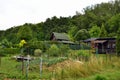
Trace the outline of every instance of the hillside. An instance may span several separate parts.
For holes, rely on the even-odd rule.
[[[35,39],[40,41],[45,40],[49,40],[51,32],[63,32],[68,33],[68,34],[71,38],[71,40],[78,40],[87,38],[92,37],[100,37],[100,32],[101,26],[103,26],[107,33],[107,36],[105,37],[115,37],[117,31],[120,26],[120,1],[118,0],[114,0],[116,1],[113,1],[106,3],[97,4],[93,6],[89,6],[83,9],[83,14],[78,12],[76,12],[76,15],[68,17],[62,17],[58,18],[55,16],[54,16],[51,18],[46,19],[46,21],[45,22],[41,22],[36,24],[27,23],[20,26],[15,26],[4,31],[0,31],[0,40],[6,39],[11,42],[13,43],[17,43],[21,39],[19,35],[20,33],[24,33],[21,35],[29,36],[29,38],[27,38],[28,41],[32,39]],[[81,33],[79,32],[85,32],[82,34],[86,33],[88,36],[84,38],[80,38],[77,36]],[[23,29],[26,27],[27,27],[27,29]],[[25,30],[29,30],[30,31],[25,31]],[[84,36],[86,35],[81,35]],[[97,26],[97,30],[96,28]],[[98,29],[98,33],[97,31]],[[95,33],[97,34],[94,34]]]

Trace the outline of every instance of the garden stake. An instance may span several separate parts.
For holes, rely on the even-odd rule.
[[[42,80],[42,56],[40,59],[40,77]]]

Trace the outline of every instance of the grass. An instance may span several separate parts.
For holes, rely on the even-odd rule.
[[[107,59],[104,55],[96,57],[97,56],[91,56],[88,61],[86,61],[82,62],[71,59],[65,58],[50,58],[50,60],[44,59],[42,60],[44,61],[43,66],[42,77],[40,77],[39,64],[40,63],[39,59],[36,59],[30,62],[28,78],[31,80],[35,79],[36,80],[40,79],[41,78],[47,80],[120,80],[120,76],[119,78],[120,72],[120,61],[119,57],[113,56],[110,58],[108,55]],[[24,65],[24,76],[22,73],[22,69],[21,65],[22,63],[12,59],[9,57],[4,57],[3,56],[2,61],[0,68],[0,80],[4,80],[5,78],[12,79],[16,79],[25,80],[26,78],[26,65]],[[49,66],[47,65],[50,64]]]
[[[112,73],[110,72],[113,71],[113,72],[116,71],[115,75],[119,74],[116,72],[119,71],[120,71],[120,59],[117,57],[113,57],[109,60],[110,59],[106,59],[103,57],[98,57],[100,58],[93,56],[91,57],[90,58],[88,62],[84,62],[84,64],[81,64],[74,62],[71,61],[71,64],[69,61],[64,67],[60,66],[59,65],[56,69],[57,78],[62,79],[60,78],[65,79],[66,79],[66,80],[70,78],[77,78],[75,79],[79,78],[88,77],[94,75],[103,73],[102,74]],[[107,78],[107,76],[104,77],[103,75],[101,76],[96,76],[95,80],[100,80],[98,79],[103,80],[105,79],[106,80],[112,80],[112,78]],[[120,76],[116,77],[119,78],[119,77]],[[113,78],[114,80],[114,77]]]
[[[104,71],[98,74],[98,73],[94,75],[90,76],[86,78],[77,79],[80,80],[120,80],[120,75],[119,77],[120,73],[120,70],[112,69],[114,70],[108,71]]]

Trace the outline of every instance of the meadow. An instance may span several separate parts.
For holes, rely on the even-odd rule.
[[[35,59],[29,62],[29,67],[27,67],[27,61],[24,61],[24,67],[22,70],[22,63],[20,60],[19,62],[12,58],[12,56],[2,57],[0,65],[0,80],[120,80],[120,61],[119,57],[118,57],[114,55],[108,55],[102,54],[96,55],[94,54],[87,56],[87,60],[86,57],[76,56],[76,54],[74,54],[78,51],[73,51],[71,52],[72,56],[64,57],[49,57],[51,58],[45,57],[43,55],[42,60],[42,66],[40,70],[40,57],[35,57]]]

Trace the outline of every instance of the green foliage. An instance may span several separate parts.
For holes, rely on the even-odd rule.
[[[90,55],[88,50],[78,50],[77,53],[78,56],[89,57]]]
[[[74,41],[74,37],[77,31],[78,31],[77,26],[73,26],[69,28],[71,29],[68,30],[68,35],[69,35],[71,40]]]
[[[54,44],[52,44],[48,50],[45,52],[49,55],[47,56],[59,56],[60,55],[59,52],[60,51],[58,47]]]
[[[106,62],[105,54],[103,58],[103,56],[99,56],[99,58],[94,57],[96,56],[91,56],[89,61],[85,62],[77,61],[70,58],[71,59],[69,59],[65,57],[59,57],[59,58],[54,57],[47,59],[49,58],[43,58],[43,66],[42,71],[43,69],[42,76],[42,80],[45,79],[49,80],[53,79],[58,80],[77,80],[119,80],[120,78],[120,63],[119,65],[120,60],[119,57],[113,56],[108,60]],[[14,79],[21,80],[25,80],[26,78],[26,74],[25,76],[26,70],[26,61],[24,64],[24,76],[22,73],[21,66],[21,62],[18,62],[12,59],[10,58],[12,57],[2,57],[2,62],[0,68],[0,80],[9,79],[11,79],[16,80]],[[29,66],[28,76],[28,80],[39,80],[40,78],[40,74],[39,70],[40,58],[35,58],[34,60],[30,61]],[[74,53],[76,52],[75,50]],[[114,68],[113,66],[114,64]]]
[[[34,51],[34,55],[37,56],[41,56],[42,54],[42,50],[39,49],[35,49]]]
[[[1,42],[0,46],[2,46],[4,48],[11,48],[12,47],[12,43],[7,40],[8,39],[3,39]]]
[[[107,80],[106,77],[102,76],[98,76],[100,75],[96,76],[95,80]]]
[[[62,62],[68,59],[65,57],[58,57],[60,58],[55,58],[51,59],[48,61],[47,62],[47,66],[55,65],[56,64],[60,62]]]
[[[26,24],[21,27],[20,28],[17,34],[18,39],[20,40],[24,39],[24,40],[28,41],[33,37],[31,28],[30,28],[28,24]]]
[[[91,37],[96,38],[94,37],[99,37],[100,31],[100,26],[99,28],[96,24],[96,26],[93,26],[90,30],[89,32]]]
[[[18,48],[0,48],[0,55],[6,56],[9,55],[19,54],[20,53],[20,49]]]
[[[79,40],[84,40],[90,37],[89,33],[86,29],[82,29],[80,30],[76,33],[74,37],[76,39],[74,40],[81,41]]]
[[[102,24],[99,37],[107,37],[107,32],[105,28],[104,24]]]
[[[117,37],[116,44],[116,51],[118,56],[120,56],[120,27],[117,33]]]
[[[28,45],[30,49],[39,49],[43,51],[44,53],[46,49],[46,42],[42,41],[32,40],[28,42]]]
[[[61,32],[68,33],[72,39],[73,41],[75,36],[75,40],[87,39],[85,38],[87,37],[83,34],[82,35],[84,36],[80,37],[76,35],[79,34],[79,31],[77,30],[86,29],[90,32],[91,37],[98,37],[97,35],[99,32],[92,34],[94,31],[93,26],[96,25],[99,27],[100,25],[101,27],[103,22],[108,34],[107,36],[106,35],[106,32],[103,31],[105,30],[100,30],[102,31],[100,37],[105,37],[110,36],[111,37],[115,37],[117,31],[120,26],[120,7],[120,1],[118,0],[114,0],[116,1],[111,1],[107,3],[103,3],[94,5],[93,6],[89,6],[83,9],[83,13],[77,12],[76,15],[68,17],[63,17],[57,18],[59,17],[54,16],[51,18],[46,19],[46,21],[35,24],[26,23],[26,24],[20,26],[16,26],[8,29],[4,31],[0,31],[0,41],[1,41],[5,38],[9,41],[15,44],[19,42],[21,39],[25,39],[27,42],[33,38],[35,38],[40,41],[43,40],[49,40],[50,36],[52,32]],[[87,36],[88,39],[90,37],[88,36]],[[106,36],[102,36],[104,35],[105,35]]]
[[[112,34],[114,35],[109,35],[113,37],[116,36],[116,31],[119,29],[120,25],[120,14],[118,14],[110,18],[107,22],[108,27],[107,27],[109,32]]]
[[[68,55],[69,50],[70,50],[69,46],[65,44],[61,44],[60,46],[59,44],[59,54],[63,57],[67,57]]]

